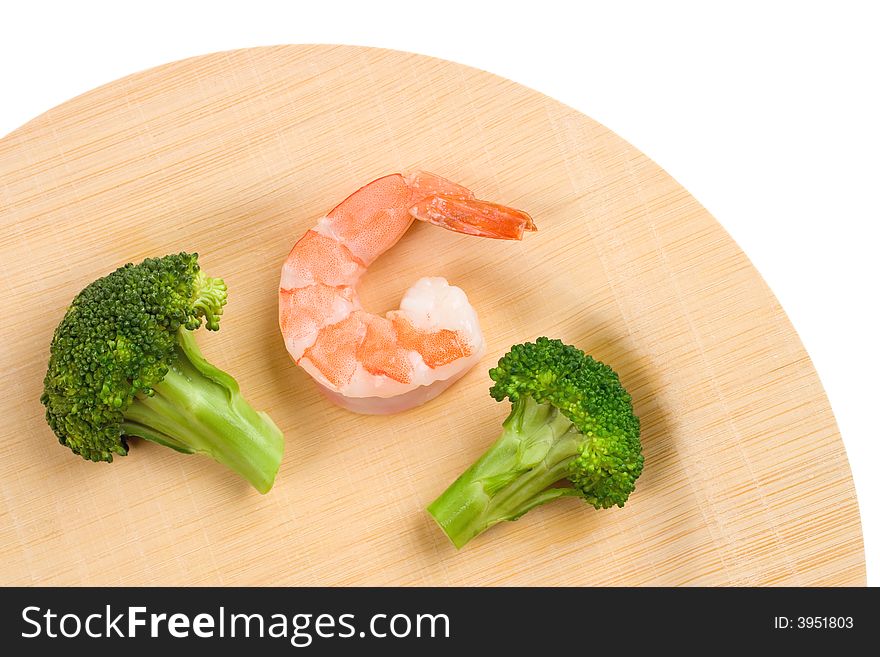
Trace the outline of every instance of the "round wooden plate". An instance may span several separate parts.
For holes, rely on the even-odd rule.
[[[357,47],[288,46],[219,53],[170,64],[116,81],[53,109],[0,141],[0,281],[5,307],[0,323],[4,384],[0,389],[0,584],[547,585],[864,585],[865,566],[857,503],[842,442],[816,373],[782,309],[739,248],[709,214],[656,164],[600,124],[538,93],[481,71],[423,56]],[[383,174],[420,167],[470,186],[479,196],[528,210],[540,229],[519,244],[482,240],[418,224],[367,275],[362,296],[373,311],[395,308],[404,289],[420,275],[442,275],[467,291],[481,318],[489,349],[479,366],[438,399],[416,410],[390,417],[360,417],[330,405],[288,357],[276,326],[276,293],[280,267],[294,241],[321,215],[358,187]],[[231,295],[220,333],[197,336],[208,358],[234,375],[255,407],[269,411],[286,435],[286,455],[273,490],[264,497],[215,462],[141,442],[111,465],[85,462],[54,442],[38,400],[53,330],[76,291],[123,263],[183,250],[200,252],[204,270],[227,281]],[[561,500],[492,529],[457,553],[423,509],[495,439],[509,407],[488,397],[488,370],[510,345],[542,335],[560,337],[615,367],[632,396],[643,427],[645,470],[626,508],[597,511],[574,499]]]

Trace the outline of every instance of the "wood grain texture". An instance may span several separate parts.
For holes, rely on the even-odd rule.
[[[0,314],[0,354],[5,378],[0,393],[0,584],[609,585],[862,585],[866,579],[857,503],[842,442],[819,380],[785,313],[739,248],[705,210],[658,166],[600,124],[534,91],[477,70],[421,56],[366,48],[288,46],[219,53],[162,66],[109,84],[52,110],[0,140],[0,282],[7,312]],[[366,306],[377,311],[395,307],[406,286],[422,275],[442,275],[465,289],[480,314],[489,347],[482,363],[438,400],[393,418],[361,417],[330,406],[288,358],[276,325],[276,290],[281,263],[299,234],[346,195],[377,176],[415,167],[432,171],[470,186],[479,196],[529,210],[540,229],[520,244],[481,240],[418,224],[371,269],[362,288]],[[225,277],[231,292],[221,332],[197,336],[208,358],[234,375],[255,407],[269,411],[286,435],[286,455],[272,493],[262,497],[216,462],[139,442],[113,465],[86,463],[55,443],[38,400],[52,331],[77,290],[122,263],[181,250],[198,251],[205,271]],[[618,370],[643,422],[645,471],[626,508],[598,512],[570,498],[533,511],[520,521],[497,526],[457,553],[423,509],[495,439],[508,406],[489,399],[487,371],[511,344],[546,334],[576,344]]]

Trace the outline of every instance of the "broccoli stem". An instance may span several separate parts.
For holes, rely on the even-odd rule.
[[[552,486],[569,475],[572,460],[579,454],[584,438],[567,418],[552,405],[536,403],[531,397],[523,397],[512,404],[511,412],[503,425],[503,432],[496,442],[441,495],[427,509],[456,547],[460,548],[476,536],[498,522],[515,520],[533,508],[563,496],[582,496],[578,489]]]
[[[204,360],[190,330],[180,329],[175,358],[164,379],[154,387],[152,395],[138,394],[126,411],[122,427],[124,435],[141,437],[184,453],[203,453],[228,467],[249,481],[259,492],[264,493],[271,489],[283,452],[283,435],[268,415],[254,410],[241,394],[235,379]]]

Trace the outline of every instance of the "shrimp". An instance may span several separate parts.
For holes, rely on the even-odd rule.
[[[416,218],[459,233],[501,239],[522,239],[524,232],[537,230],[528,213],[478,199],[468,189],[430,173],[386,175],[357,190],[327,214],[295,244],[283,266],[279,294],[279,325],[289,354],[316,382],[322,392],[332,401],[349,410],[366,414],[387,414],[406,410],[431,400],[466,373],[485,353],[485,345],[476,314],[463,291],[439,277],[421,278],[405,292],[399,308],[380,316],[362,309],[355,286],[372,262],[395,245]]]

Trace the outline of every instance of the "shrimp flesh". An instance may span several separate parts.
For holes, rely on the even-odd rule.
[[[369,414],[386,414],[406,410],[434,398],[476,364],[486,349],[476,315],[463,291],[439,277],[422,278],[406,291],[399,308],[380,316],[363,310],[355,287],[372,262],[399,241],[415,218],[464,234],[501,239],[521,239],[524,232],[537,230],[527,213],[478,199],[468,189],[433,174],[419,172],[407,175],[393,174],[377,179],[352,194],[322,218],[294,246],[283,266],[279,294],[279,323],[288,353],[316,382],[329,399],[351,411]]]

